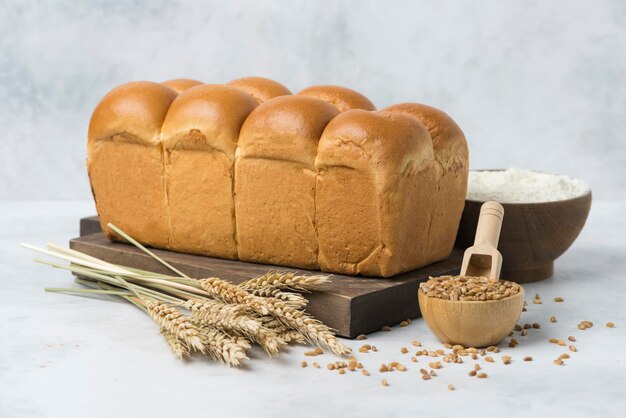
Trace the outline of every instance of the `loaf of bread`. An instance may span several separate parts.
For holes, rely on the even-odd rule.
[[[182,79],[161,83],[138,82],[122,85],[106,95],[94,110],[89,129],[87,166],[102,228],[111,239],[120,239],[106,226],[110,221],[144,244],[180,252],[342,273],[388,277],[447,257],[451,251],[464,202],[468,161],[467,145],[461,129],[443,112],[423,105],[403,103],[378,112],[367,98],[356,91],[336,86],[314,86],[292,95],[285,86],[267,78],[248,77],[220,85]]]

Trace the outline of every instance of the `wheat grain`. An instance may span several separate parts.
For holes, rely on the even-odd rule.
[[[305,345],[307,342],[306,338],[299,332],[294,330],[288,330],[278,335],[283,340],[288,343],[292,342],[298,344]]]
[[[518,284],[508,281],[500,281],[484,277],[462,276],[442,276],[440,277],[430,277],[427,282],[420,283],[420,290],[429,297],[455,301],[476,301],[497,300],[505,298],[519,293],[521,288]]]

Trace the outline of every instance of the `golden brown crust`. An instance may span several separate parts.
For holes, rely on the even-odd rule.
[[[179,251],[233,259],[237,259],[233,189],[233,163],[241,125],[257,105],[256,101],[248,94],[236,88],[222,85],[204,85],[194,86],[182,93],[172,104],[163,125],[162,133],[165,155],[166,186],[168,193],[170,228],[170,247]]]
[[[314,97],[325,101],[333,105],[338,108],[340,112],[344,112],[348,110],[355,109],[369,110],[371,111],[376,110],[375,106],[367,97],[356,91],[345,87],[329,85],[320,85],[306,88],[297,93],[299,95]]]
[[[386,277],[425,265],[428,261],[426,232],[430,222],[432,185],[436,170],[431,142],[427,132],[414,118],[388,112],[369,112],[361,110],[351,110],[336,117],[326,128],[320,141],[316,161],[317,175],[316,215],[318,220],[319,262],[322,270],[351,274],[360,274]]]
[[[162,82],[161,84],[171,88],[180,94],[181,93],[189,88],[203,83],[200,81],[192,79],[172,79]]]
[[[416,118],[428,131],[431,137],[436,158],[443,163],[447,162],[451,158],[464,158],[466,161],[468,157],[468,146],[463,132],[453,119],[443,111],[430,106],[414,103],[403,103],[390,106],[384,109],[386,111],[405,114]]]
[[[172,89],[157,83],[149,82],[132,82],[118,86],[106,95],[95,108],[90,121],[88,136],[89,141],[105,138],[109,138],[117,134],[123,134],[129,138],[134,138],[138,141],[150,143],[158,142],[162,123],[171,103],[178,94]]]
[[[162,127],[162,134],[165,147],[169,149],[185,147],[198,147],[207,146],[225,153],[229,158],[233,158],[241,126],[249,114],[257,105],[256,101],[249,95],[239,89],[225,85],[209,84],[203,84],[191,88],[185,91],[173,102]],[[196,140],[195,130],[203,137],[204,141]]]
[[[319,139],[327,123],[339,113],[335,108],[324,101],[308,97],[290,95],[272,99],[258,107],[248,118],[243,125],[239,141],[239,156],[245,158],[269,158],[294,161],[312,165],[314,161]]]
[[[435,191],[434,196],[435,206],[433,207],[432,222],[429,228],[429,236],[427,250],[428,254],[435,260],[440,260],[448,257],[452,250],[465,202],[469,164],[467,143],[463,133],[454,120],[441,110],[426,105],[413,103],[404,103],[391,106],[384,110],[391,112],[396,112],[414,117],[427,129],[433,143],[435,158],[439,166],[439,174],[434,186]]]
[[[292,94],[290,90],[279,82],[267,78],[259,77],[245,77],[230,81],[227,85],[239,88],[245,91],[254,97],[256,101],[260,104],[275,97],[283,96]]]
[[[302,267],[313,269],[318,268],[317,257],[317,239],[315,221],[315,191],[316,171],[314,165],[319,139],[328,122],[339,113],[337,109],[323,101],[303,96],[285,96],[272,99],[261,105],[248,117],[241,131],[235,169],[235,193],[238,251],[239,257],[243,260]]]

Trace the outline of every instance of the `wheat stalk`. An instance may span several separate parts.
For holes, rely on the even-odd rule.
[[[190,351],[198,351],[230,366],[239,366],[245,358],[252,341],[259,344],[270,356],[275,355],[289,342],[306,344],[310,342],[327,347],[336,354],[347,354],[351,351],[337,339],[330,328],[302,311],[308,301],[301,295],[293,292],[308,292],[328,281],[328,277],[319,275],[299,276],[292,273],[271,272],[251,279],[238,286],[224,280],[213,277],[199,280],[189,278],[117,228],[110,225],[116,232],[179,275],[175,277],[108,263],[77,251],[50,244],[44,249],[25,244],[26,248],[70,262],[69,266],[40,260],[35,260],[56,268],[67,269],[89,280],[77,279],[77,283],[97,289],[48,289],[49,291],[62,292],[107,294],[120,297],[134,304],[151,316],[158,325],[164,338],[176,356],[180,358],[190,357]],[[183,314],[184,310],[191,311],[190,315]]]

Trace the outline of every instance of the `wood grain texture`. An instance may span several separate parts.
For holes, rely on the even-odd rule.
[[[524,300],[524,291],[522,288],[519,293],[501,300],[483,301],[453,301],[426,296],[420,289],[419,294],[419,304],[424,319],[428,327],[438,338],[443,343],[458,344],[468,347],[484,347],[498,344],[512,331],[522,312]]]
[[[564,253],[576,239],[585,224],[591,205],[592,196],[589,192],[576,198],[553,202],[521,204],[501,204],[504,208],[504,215],[498,247],[503,258],[501,274],[502,279],[523,283],[546,279],[552,276],[554,260]],[[457,238],[456,246],[463,249],[473,244],[481,206],[484,202],[466,200]]]
[[[420,282],[427,280],[429,276],[435,276],[459,273],[463,251],[455,249],[452,255],[446,260],[406,273],[388,279],[330,274],[331,281],[322,286],[320,290],[306,296],[309,300],[307,311],[328,325],[336,329],[340,336],[351,337],[376,331],[386,325],[392,325],[406,319],[419,316],[417,293]],[[192,255],[154,249],[155,253],[189,276],[200,278],[214,276],[238,283],[269,271],[290,272],[305,275],[321,274],[320,272]],[[81,231],[92,232],[70,241],[71,248],[107,261],[122,265],[164,273],[170,273],[165,267],[131,245],[109,241],[99,230],[98,217],[81,219]]]

